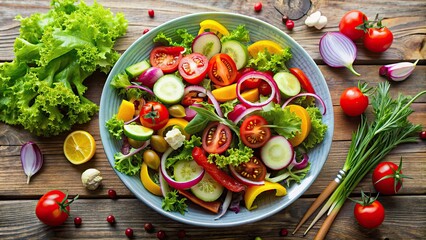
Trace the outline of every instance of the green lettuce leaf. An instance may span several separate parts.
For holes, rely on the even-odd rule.
[[[293,113],[287,108],[282,109],[279,104],[274,104],[269,111],[263,111],[259,114],[267,120],[268,124],[272,125],[271,130],[282,136],[287,138],[287,139],[295,136],[295,134],[301,130],[301,119],[294,113]]]
[[[248,67],[252,67],[258,70],[259,71],[271,71],[275,73],[279,71],[289,71],[285,64],[286,64],[286,62],[292,58],[292,55],[289,47],[282,49],[284,50],[280,53],[270,54],[267,50],[261,51],[259,52],[257,57],[249,59],[247,66]]]
[[[235,40],[243,43],[247,43],[250,42],[250,37],[249,32],[246,28],[245,25],[239,25],[239,26],[230,32],[230,34],[221,38],[221,42],[223,42],[231,40]]]
[[[311,119],[311,130],[309,134],[306,139],[302,142],[302,146],[303,146],[308,150],[314,147],[319,143],[323,141],[325,134],[327,130],[327,125],[322,122],[322,117],[321,113],[319,109],[315,107],[309,107],[307,108],[306,109]]]

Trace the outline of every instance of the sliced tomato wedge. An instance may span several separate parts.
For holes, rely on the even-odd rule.
[[[174,72],[178,69],[178,65],[180,61],[182,58],[182,53],[185,49],[186,48],[175,46],[176,47],[159,46],[161,47],[156,47],[151,51],[150,56],[150,62],[153,67],[158,67],[165,73],[170,73]]]
[[[230,56],[224,53],[220,53],[215,55],[210,59],[209,64],[208,76],[214,84],[221,86],[227,86],[235,82],[238,74],[238,71],[235,63]]]
[[[309,79],[306,75],[301,69],[297,68],[290,68],[290,73],[291,73],[296,76],[296,77],[299,81],[301,85],[301,86],[306,92],[315,94],[315,91]]]
[[[257,148],[261,147],[269,140],[271,136],[271,132],[269,128],[262,126],[268,124],[266,120],[262,117],[258,115],[253,115],[246,118],[242,123],[240,130],[240,134],[242,142],[247,146],[251,148]]]
[[[231,131],[229,127],[223,124],[216,122],[211,122],[206,128],[203,132],[202,141],[202,146],[205,151],[209,153],[218,153],[218,154],[222,153],[228,149],[232,140],[232,135]]]
[[[265,178],[267,171],[266,167],[260,159],[254,156],[249,160],[251,161],[243,163],[242,163],[234,168],[237,173],[244,179],[246,179],[252,181],[263,181]]]
[[[205,77],[207,73],[208,69],[208,59],[204,55],[197,53],[193,53],[186,56],[181,59],[179,65],[178,70],[180,74],[183,78],[186,81],[191,84],[199,84]]]

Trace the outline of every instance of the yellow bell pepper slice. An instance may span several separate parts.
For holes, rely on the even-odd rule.
[[[229,31],[227,30],[225,26],[214,20],[205,20],[200,23],[200,29],[198,33],[198,35],[206,31],[207,30],[216,34],[220,36],[218,37],[222,37],[219,35],[225,36],[229,35]]]
[[[248,210],[252,210],[258,207],[256,206],[258,205],[253,205],[253,203],[258,196],[262,193],[266,191],[272,190],[276,190],[276,192],[275,196],[283,196],[287,194],[286,189],[285,187],[278,183],[276,183],[265,181],[265,185],[253,186],[249,186],[246,190],[245,194],[244,195],[244,199],[245,205]]]
[[[140,178],[143,185],[147,190],[153,194],[158,196],[162,196],[160,185],[154,182],[151,178],[148,171],[148,165],[144,162],[142,162],[140,174]]]
[[[218,102],[224,102],[231,101],[237,98],[236,88],[236,84],[232,84],[230,85],[212,90],[212,93],[215,98]],[[242,93],[241,94],[242,97],[247,100],[251,102],[255,102],[259,100],[259,93],[258,88],[253,88],[255,89],[250,89]]]
[[[252,57],[257,57],[258,53],[261,52],[265,51],[265,49],[271,54],[279,53],[284,50],[283,49],[279,44],[270,40],[260,40],[250,45],[247,50]]]
[[[295,136],[289,139],[288,139],[293,146],[297,146],[303,142],[309,134],[311,130],[311,120],[309,114],[306,109],[301,106],[297,105],[289,105],[285,108],[289,108],[290,111],[294,113],[299,117],[301,118],[301,131],[297,133],[296,134]]]
[[[173,128],[171,127],[178,126],[179,128],[179,129],[188,141],[190,137],[190,134],[186,133],[184,130],[184,128],[188,125],[188,121],[182,118],[171,118],[164,127],[159,130],[158,131],[158,135],[162,136],[164,137],[166,133],[166,129],[167,131],[171,129]]]
[[[123,99],[121,104],[120,104],[118,112],[116,117],[117,117],[118,120],[122,120],[126,122],[131,120],[132,119],[133,119],[135,112],[135,108],[133,103],[129,101]]]

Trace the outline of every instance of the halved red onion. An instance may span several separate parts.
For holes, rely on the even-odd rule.
[[[236,124],[242,119],[249,114],[254,112],[257,111],[261,111],[263,110],[262,107],[253,107],[249,108],[244,111],[232,121]]]
[[[322,115],[325,115],[326,113],[326,107],[324,102],[317,94],[309,93],[300,93],[288,99],[282,106],[282,108],[285,108],[290,102],[296,98],[303,96],[310,96],[316,98],[320,103],[323,109],[323,111]]]
[[[223,117],[223,113],[220,107],[220,106],[219,102],[218,102],[210,91],[201,86],[195,85],[189,85],[191,86],[187,86],[184,91],[184,95],[188,94],[188,93],[193,91],[202,93],[207,95],[207,96],[210,100],[214,106],[215,109],[218,115],[218,116]]]
[[[131,86],[127,86],[126,89],[136,88],[147,92],[152,95],[154,95],[153,91],[150,89],[146,87],[138,85],[129,85]]]
[[[238,100],[243,104],[250,107],[261,107],[266,105],[272,101],[272,100],[278,96],[276,94],[278,90],[278,87],[271,76],[265,73],[256,71],[250,71],[250,72],[243,74],[239,79],[236,86],[237,96]],[[247,80],[248,80],[253,78],[257,78],[263,80],[269,85],[271,86],[272,91],[268,99],[262,102],[257,103],[253,103],[243,98],[240,92],[241,90],[242,83],[243,83]]]
[[[221,218],[227,211],[231,203],[232,199],[233,192],[228,190],[224,201],[221,207],[220,213],[213,219],[216,220],[217,220]]]
[[[294,154],[294,156],[293,160],[291,164],[293,167],[293,168],[298,170],[303,169],[307,167],[309,162],[309,156],[305,153],[303,153],[303,157],[301,162],[297,162],[296,159],[296,154]]]
[[[169,176],[167,171],[166,168],[166,162],[168,157],[173,150],[173,148],[169,147],[163,154],[161,158],[160,166],[160,170],[163,177],[168,184],[172,187],[176,189],[186,189],[190,188],[200,182],[204,175],[205,171],[206,170],[201,171],[199,175],[192,179],[185,182],[180,182],[176,181]]]
[[[157,80],[164,75],[163,71],[160,68],[156,67],[150,67],[140,75],[139,76],[137,80],[137,81],[150,88],[152,88]]]
[[[245,178],[238,173],[232,165],[229,165],[229,168],[232,175],[240,182],[246,185],[251,186],[258,186],[263,185],[266,183],[263,181],[253,181],[246,178]]]

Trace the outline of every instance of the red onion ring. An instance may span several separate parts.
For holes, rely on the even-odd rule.
[[[223,113],[220,107],[220,106],[219,102],[218,102],[210,91],[201,86],[195,85],[190,85],[192,86],[187,86],[184,90],[184,95],[185,95],[192,91],[200,92],[201,93],[206,94],[212,103],[219,117],[223,117]]]
[[[273,99],[277,97],[276,93],[278,89],[277,85],[273,83],[274,81],[271,76],[265,73],[256,71],[251,71],[241,76],[237,83],[236,87],[237,95],[238,100],[245,105],[251,107],[261,107],[266,105],[270,103]],[[240,92],[241,90],[242,83],[251,78],[257,78],[263,80],[271,86],[272,91],[268,99],[262,102],[258,103],[253,103],[249,101],[248,101],[242,97]]]
[[[305,153],[303,153],[303,158],[301,162],[297,162],[296,159],[296,154],[294,154],[294,156],[293,160],[291,164],[295,169],[299,170],[303,169],[307,167],[309,162],[309,156]]]
[[[140,74],[137,80],[137,81],[150,88],[152,88],[157,80],[163,76],[164,74],[162,70],[160,68],[156,67],[150,67],[145,71]]]
[[[192,179],[185,182],[178,182],[171,178],[168,174],[166,168],[166,162],[168,157],[173,150],[172,148],[168,148],[163,154],[161,158],[160,167],[161,174],[167,183],[172,187],[176,189],[187,189],[195,185],[199,182],[200,182],[204,175],[205,171],[203,168],[203,170],[199,175]]]
[[[229,165],[229,168],[232,175],[240,182],[246,185],[251,186],[258,186],[263,185],[266,183],[263,181],[253,181],[243,177],[238,173],[232,165]]]
[[[245,110],[245,111],[241,113],[238,117],[233,120],[234,123],[236,124],[243,118],[249,114],[256,111],[260,111],[263,110],[262,107],[252,107]]]
[[[146,87],[138,85],[129,85],[131,86],[127,86],[126,89],[136,88],[147,92],[152,95],[154,95],[153,91],[150,89]]]
[[[309,93],[300,93],[288,99],[282,106],[282,108],[285,108],[290,102],[296,98],[303,96],[310,96],[316,98],[320,103],[323,109],[323,111],[322,115],[325,115],[326,113],[326,107],[324,102],[317,94]]]

